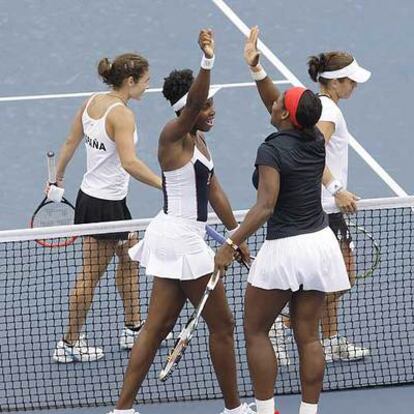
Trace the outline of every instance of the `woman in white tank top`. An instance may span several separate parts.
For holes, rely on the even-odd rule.
[[[98,73],[111,88],[109,93],[94,95],[81,106],[76,115],[69,134],[61,149],[57,166],[58,185],[62,187],[65,169],[83,139],[87,155],[87,166],[78,195],[75,210],[75,224],[132,219],[125,200],[127,198],[129,176],[161,190],[161,179],[155,174],[136,156],[135,147],[137,135],[134,113],[127,106],[130,99],[138,100],[149,85],[149,66],[146,59],[138,55],[128,53],[116,57],[112,63],[108,58],[103,58],[98,65]],[[122,349],[131,349],[142,325],[139,308],[138,295],[138,265],[129,259],[127,250],[137,242],[137,234],[118,233],[83,237],[83,267],[70,294],[69,313],[69,326],[62,340],[58,343],[52,358],[57,362],[65,363],[75,361],[94,361],[103,357],[103,349],[96,347],[89,347],[80,333],[93,300],[94,290],[115,254],[118,258],[118,266],[116,274],[116,283],[122,300],[125,313],[125,326],[120,335],[120,345]]]
[[[146,322],[132,350],[116,412],[120,414],[135,412],[132,408],[136,394],[145,378],[158,348],[167,333],[172,330],[187,298],[197,307],[214,267],[212,250],[207,246],[204,240],[208,201],[228,229],[235,229],[237,225],[230,204],[213,171],[213,162],[202,133],[210,130],[213,126],[215,113],[212,98],[213,90],[209,92],[210,74],[214,59],[212,32],[205,30],[200,33],[199,43],[204,55],[198,76],[194,79],[191,70],[174,71],[165,79],[163,91],[165,97],[169,100],[178,117],[168,122],[162,130],[159,141],[158,157],[163,174],[164,208],[152,221],[140,243],[130,250],[130,254],[144,266],[148,275],[154,276],[150,305]],[[230,410],[235,414],[253,414],[246,404],[241,404],[238,396],[233,334],[234,324],[222,281],[220,281],[210,295],[203,312],[210,334],[210,354],[225,401],[225,414]],[[247,246],[243,245],[244,255],[248,258]]]
[[[343,213],[354,213],[357,208],[356,203],[358,197],[346,190],[348,175],[348,148],[351,137],[344,117],[338,105],[339,100],[350,98],[357,84],[366,82],[370,76],[370,72],[358,65],[353,56],[344,52],[329,52],[310,57],[308,64],[308,71],[312,80],[319,83],[322,106],[322,115],[317,125],[325,137],[326,145],[326,167],[323,181],[328,183],[322,190],[322,202],[337,206],[340,212],[328,215],[330,226],[338,239],[347,268],[351,286],[355,284],[355,267],[350,234],[344,218]],[[337,316],[340,298],[346,291],[327,295],[326,307],[322,320],[322,342],[324,346],[327,362],[342,360],[351,361],[360,359],[369,355],[369,349],[358,346],[352,343],[344,336],[339,336]]]

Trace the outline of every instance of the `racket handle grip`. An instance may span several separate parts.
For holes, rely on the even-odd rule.
[[[48,182],[51,184],[55,184],[56,182],[56,171],[55,160],[55,156],[54,152],[48,152],[47,154],[48,174]]]
[[[226,238],[209,225],[206,225],[206,231],[209,237],[210,237],[214,240],[220,244],[224,244],[226,242]]]

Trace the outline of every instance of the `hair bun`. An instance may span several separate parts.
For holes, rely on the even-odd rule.
[[[113,65],[110,59],[106,57],[105,57],[101,59],[98,64],[98,74],[105,80],[103,81],[108,81],[110,77],[110,73]]]
[[[325,54],[324,53],[320,53],[318,57],[319,57],[319,67],[318,71],[319,73],[324,72],[327,64],[327,58]]]

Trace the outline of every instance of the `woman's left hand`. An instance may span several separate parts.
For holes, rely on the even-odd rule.
[[[220,271],[222,277],[223,276],[224,276],[228,266],[231,264],[234,259],[234,249],[227,244],[223,244],[217,251],[214,258],[215,270],[213,271]]]

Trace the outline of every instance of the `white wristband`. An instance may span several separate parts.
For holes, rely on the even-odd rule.
[[[260,65],[260,70],[258,71],[253,71],[250,67],[250,72],[252,77],[254,81],[260,81],[266,78],[267,76],[267,74],[265,70]]]
[[[345,188],[343,187],[342,183],[338,180],[335,179],[329,183],[326,187],[326,190],[333,196],[334,196],[339,192]]]
[[[236,231],[240,228],[240,224],[238,224],[237,227],[231,230],[227,230],[227,232],[230,238],[231,238]]]
[[[61,202],[63,197],[64,191],[64,189],[56,186],[54,185],[50,185],[49,190],[47,195],[48,199],[54,202]]]
[[[202,68],[206,70],[210,70],[213,68],[215,60],[215,55],[212,56],[212,58],[208,58],[203,54],[200,66]]]

